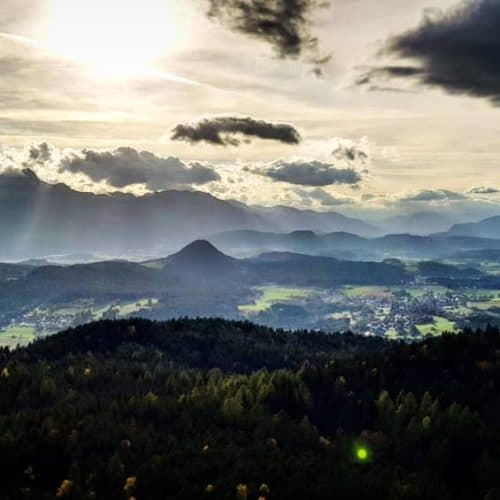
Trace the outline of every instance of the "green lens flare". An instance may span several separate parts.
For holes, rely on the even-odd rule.
[[[367,460],[369,456],[369,454],[367,448],[362,447],[358,447],[356,451],[356,456],[359,461],[363,462]]]

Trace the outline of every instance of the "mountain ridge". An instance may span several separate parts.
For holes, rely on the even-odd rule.
[[[358,219],[349,218],[335,212],[323,212],[303,211],[289,207],[267,208],[256,208],[219,199],[208,193],[197,191],[168,190],[137,196],[121,193],[98,194],[76,191],[63,184],[49,184],[40,180],[32,171],[0,176],[0,228],[3,238],[0,259],[6,260],[39,258],[51,254],[91,253],[116,257],[150,254],[154,256],[168,253],[196,239],[205,238],[208,234],[238,229],[271,230],[282,228],[292,231],[297,230],[322,229],[329,231],[348,228],[356,232],[375,234],[378,229]]]
[[[308,234],[305,239],[303,233],[279,233],[252,231],[230,231],[209,236],[210,241],[227,253],[245,256],[250,256],[272,251],[283,251],[305,253],[313,255],[323,255],[341,258],[353,258],[357,260],[370,259],[384,259],[388,257],[417,258],[438,258],[461,251],[491,249],[500,249],[500,239],[496,239],[441,233],[425,236],[409,234],[390,234],[374,238],[367,238],[355,234],[343,232],[334,232],[321,235],[316,233]]]
[[[500,238],[500,215],[490,217],[477,222],[466,223],[460,224],[456,224],[450,228],[449,233],[462,236],[481,237],[493,237]]]

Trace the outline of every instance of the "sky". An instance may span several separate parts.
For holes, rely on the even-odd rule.
[[[138,194],[165,189],[200,189],[221,198],[265,205],[280,204],[369,216],[423,211],[436,208],[470,217],[500,214],[500,58],[500,0],[345,0],[181,0],[2,0],[0,19],[0,173],[29,167],[46,182],[63,182],[78,190],[102,192],[119,190]]]

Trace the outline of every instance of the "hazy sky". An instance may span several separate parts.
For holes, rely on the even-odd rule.
[[[461,5],[449,0],[332,0],[327,7],[304,1],[309,10],[292,10],[297,1],[276,1],[278,11],[266,13],[274,23],[268,32],[259,31],[261,8],[274,2],[248,0],[243,22],[235,0],[3,0],[0,15],[0,140],[2,169],[30,167],[48,182],[63,181],[78,189],[143,191],[174,188],[199,188],[220,197],[270,205],[280,203],[346,212],[392,206],[413,211],[454,204],[470,211],[499,212],[500,159],[500,0],[474,0]]]

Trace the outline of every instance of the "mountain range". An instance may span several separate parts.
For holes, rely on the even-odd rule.
[[[18,261],[45,258],[51,262],[63,263],[66,255],[86,255],[82,262],[90,260],[89,253],[107,259],[116,257],[139,260],[143,257],[169,254],[196,239],[208,239],[226,251],[244,256],[272,250],[319,254],[356,259],[394,256],[422,258],[434,258],[453,251],[491,249],[499,249],[500,229],[500,216],[473,223],[453,225],[449,231],[428,235],[417,235],[426,229],[446,228],[451,222],[450,218],[430,212],[395,217],[385,221],[378,226],[334,212],[318,212],[283,206],[268,207],[252,206],[233,200],[222,200],[204,192],[192,191],[162,191],[139,196],[124,193],[98,194],[76,191],[63,184],[52,185],[41,181],[31,170],[0,175],[0,229],[2,236],[0,259]],[[390,228],[403,230],[404,234],[387,234]],[[81,260],[68,258],[68,263]]]
[[[0,259],[28,259],[55,254],[90,253],[107,256],[164,255],[198,238],[219,232],[238,229],[250,229],[266,231],[280,230],[311,229],[326,231],[348,231],[365,235],[381,233],[379,229],[358,219],[349,218],[335,212],[323,213],[299,210],[287,207],[266,208],[260,207],[250,207],[241,203],[220,200],[206,193],[194,191],[166,191],[137,196],[120,193],[100,195],[75,191],[63,184],[52,185],[41,181],[32,171],[26,170],[21,173],[13,173],[0,176],[0,229],[2,236]]]
[[[500,249],[500,239],[496,239],[468,236],[462,236],[452,233],[442,233],[426,236],[421,236],[406,234],[392,234],[374,238],[365,238],[351,233],[337,232],[320,235],[310,231],[297,231],[290,233],[272,233],[240,230],[216,234],[208,238],[214,245],[231,254],[249,256],[271,251],[299,252],[314,255],[322,255],[345,259],[353,259],[357,260],[372,259],[378,260],[393,257],[399,258],[428,259],[443,258],[461,251],[494,250]]]

